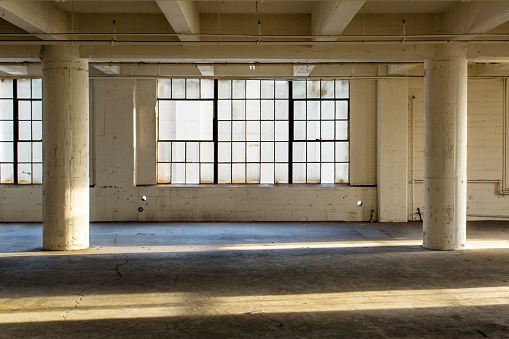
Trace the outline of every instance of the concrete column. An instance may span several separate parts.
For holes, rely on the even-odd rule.
[[[456,250],[464,248],[466,244],[467,170],[467,68],[466,51],[463,47],[455,46],[439,47],[435,52],[435,59],[425,61],[425,92],[424,115],[424,219],[423,244],[425,248],[441,250]]]
[[[75,250],[89,247],[89,116],[88,61],[79,57],[79,48],[68,46],[45,46],[43,52],[42,74],[43,78],[43,195],[43,247],[47,250]]]

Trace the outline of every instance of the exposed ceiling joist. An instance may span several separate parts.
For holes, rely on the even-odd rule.
[[[37,34],[38,33],[68,33],[68,23],[67,14],[49,2],[31,1],[25,1],[20,0],[16,1],[0,1],[0,9],[2,12],[2,18],[29,33]],[[51,40],[65,39],[67,37],[60,35],[50,36],[46,35],[40,38]]]
[[[214,76],[214,66],[210,65],[196,65],[196,66],[200,72],[201,72],[202,76]]]
[[[157,1],[157,4],[176,33],[185,33],[179,36],[180,41],[199,41],[199,37],[185,34],[195,34],[200,33],[200,28],[199,13],[192,1]]]
[[[335,1],[326,1],[318,2],[313,9],[311,26],[313,35],[340,35],[344,30],[363,5],[365,1],[353,0],[337,0]],[[334,38],[316,38],[317,41],[332,41],[337,40]]]

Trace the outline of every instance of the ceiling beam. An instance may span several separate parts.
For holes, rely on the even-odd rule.
[[[455,4],[445,13],[444,22],[444,32],[447,33],[467,34],[472,33],[485,33],[508,21],[509,21],[509,2],[505,1],[487,1],[483,2],[468,2]],[[475,36],[473,35],[469,37],[461,37],[462,40],[472,40]]]
[[[337,0],[335,1],[323,1],[316,3],[313,9],[311,20],[312,35],[340,35],[364,4],[365,1],[353,0]],[[335,38],[316,38],[315,41],[335,41]]]
[[[391,75],[401,75],[405,74],[409,71],[419,66],[419,64],[413,63],[411,64],[402,64],[392,65],[388,65],[388,74]]]
[[[31,1],[25,1],[21,0],[15,1],[0,1],[0,11],[3,19],[24,30],[29,33],[37,34],[38,33],[68,33],[68,21],[67,14],[63,11],[59,9],[53,4],[49,2]],[[45,35],[40,37],[42,39],[52,40],[67,39],[62,35]]]
[[[294,65],[293,68],[293,76],[298,77],[305,77],[309,76],[313,69],[314,69],[315,65]]]
[[[28,66],[19,65],[0,65],[0,72],[2,72],[11,75],[19,76],[28,74]]]
[[[92,65],[93,67],[102,72],[108,75],[119,75],[120,73],[120,66],[106,66]]]
[[[185,33],[179,36],[180,41],[199,41],[199,37],[191,35],[185,35],[186,34],[195,34],[200,33],[200,28],[199,13],[192,1],[156,1],[159,7],[172,27],[175,33]]]
[[[201,72],[202,76],[214,76],[214,66],[212,65],[196,65],[196,66],[200,72]]]
[[[477,75],[480,76],[507,76],[509,73],[509,63],[505,63],[507,64],[478,64],[476,68],[477,70]]]

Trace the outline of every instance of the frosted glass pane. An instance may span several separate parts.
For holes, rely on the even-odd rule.
[[[42,169],[42,164],[33,164],[32,169],[32,183],[35,184],[42,184],[42,178],[43,174]]]
[[[201,164],[201,174],[200,172],[201,178],[201,183],[214,183],[214,165],[212,164]]]
[[[264,141],[274,141],[274,122],[272,121],[262,121],[261,124],[261,134],[262,132],[261,140]]]
[[[307,166],[307,182],[310,183],[320,183],[320,164],[318,163],[308,163]]]
[[[172,162],[185,162],[185,142],[174,142],[172,145]]]
[[[172,79],[172,98],[175,99],[184,99],[186,94],[185,87],[185,79]]]
[[[260,182],[260,164],[247,164],[247,183],[250,183],[255,184]]]
[[[304,163],[297,163],[293,164],[293,183],[306,183],[306,164]]]
[[[260,121],[248,121],[247,124],[247,141],[259,141],[260,139]]]
[[[288,141],[289,135],[289,125],[288,121],[276,121],[275,124],[275,140],[278,141]]]
[[[0,120],[12,120],[13,118],[13,104],[12,100],[0,100]]]
[[[185,183],[186,171],[186,164],[184,163],[172,163],[172,178],[171,182],[174,183]]]
[[[333,162],[335,161],[334,156],[335,158],[334,147],[334,142],[324,142],[322,143],[321,144],[321,162]]]
[[[336,121],[336,140],[348,140],[348,122],[346,121]]]
[[[13,168],[14,168],[13,164],[0,164],[0,183],[13,183],[14,179],[14,175]]]
[[[336,119],[348,119],[348,101],[336,101]]]
[[[159,163],[158,166],[158,183],[171,183],[171,164],[169,163]]]
[[[176,136],[176,117],[175,112],[176,106],[175,102],[171,101],[159,101],[158,131],[159,135],[159,140],[175,140]]]
[[[230,100],[218,100],[218,120],[231,120],[232,118],[232,101]]]
[[[33,121],[32,124],[32,140],[42,140],[42,121]]]
[[[17,82],[17,97],[21,99],[30,99],[31,97],[31,84],[30,80],[26,79],[18,79]]]
[[[275,175],[274,170],[274,164],[261,164],[260,175],[260,183],[263,184],[273,184]]]
[[[42,120],[42,101],[33,101],[32,104],[32,119],[35,120]]]
[[[186,162],[199,162],[200,152],[200,143],[198,142],[189,142],[187,143],[186,144]]]
[[[35,162],[41,162],[43,161],[42,152],[42,142],[34,142],[32,145],[33,150],[32,157],[32,161]]]
[[[349,179],[349,167],[348,163],[337,163],[336,166],[335,183],[348,183]]]
[[[293,84],[293,98],[296,99],[305,99],[306,97],[306,82],[304,81],[294,81]]]
[[[260,120],[260,106],[261,104],[259,100],[247,100],[246,103],[246,120]]]
[[[338,162],[348,162],[349,160],[349,143],[347,142],[337,142],[336,145],[336,157],[335,161]]]
[[[203,103],[203,101],[199,103],[200,111],[200,115],[199,119],[200,129],[199,140],[213,140],[213,103],[208,101]]]
[[[186,183],[191,184],[199,184],[200,182],[200,164],[198,163],[188,163],[186,166]]]
[[[234,121],[233,124],[233,132],[232,137],[233,141],[245,141],[246,139],[246,134],[245,136],[246,131],[245,130],[245,126],[246,122],[242,121]]]
[[[202,79],[201,82],[201,98],[204,99],[213,99],[214,97],[214,81],[212,80],[206,79]]]
[[[13,141],[13,122],[11,121],[0,121],[0,141]]]
[[[288,183],[288,164],[275,164],[275,183]]]
[[[288,143],[275,143],[275,161],[278,162],[287,162],[288,160]]]
[[[334,81],[332,80],[322,80],[321,83],[321,98],[334,98]]]
[[[334,101],[322,101],[321,104],[321,119],[324,120],[333,120],[335,117],[335,110]]]
[[[219,99],[230,99],[231,97],[231,81],[229,80],[218,80],[218,95]]]
[[[165,98],[170,99],[171,97],[171,80],[169,79],[162,79],[158,80],[158,98]],[[166,181],[169,182],[169,181],[170,180]]]
[[[231,132],[232,134],[231,127],[231,122],[229,121],[219,121],[218,124],[218,140],[221,141],[231,141]]]
[[[335,183],[335,174],[334,163],[322,163],[321,166],[321,183]]]
[[[349,98],[349,82],[346,80],[336,80],[336,98]]]
[[[247,145],[247,162],[260,162],[260,143],[258,142],[248,142]]]
[[[35,99],[42,99],[42,79],[33,79],[32,82],[32,98]]]
[[[246,92],[245,94],[246,88],[246,81],[244,80],[234,80],[232,81],[233,89],[233,98],[236,99],[244,99],[246,96]]]
[[[307,121],[307,140],[319,140],[320,138],[320,121]]]
[[[294,140],[305,140],[306,138],[306,121],[295,121],[294,124]]]
[[[305,162],[306,160],[306,143],[302,142],[297,142],[293,143],[293,161],[296,162]]]
[[[246,102],[245,100],[234,100],[233,103],[233,120],[245,120]]]
[[[272,100],[262,100],[261,103],[261,119],[264,120],[274,120],[274,101]]]
[[[231,162],[231,147],[232,147],[231,143],[220,142],[219,144],[218,142],[218,162]]]
[[[31,150],[32,152],[31,142],[19,142],[18,145],[18,161],[21,162],[31,162],[32,158]]]
[[[334,135],[334,121],[321,121],[321,140],[334,140],[335,136]]]
[[[261,147],[261,161],[264,162],[274,162],[274,143],[270,142],[262,142]]]
[[[294,104],[294,120],[306,120],[306,102],[304,101],[295,101]]]
[[[246,83],[246,98],[251,99],[259,99],[260,97],[261,92],[260,85],[260,80],[247,80]]]
[[[0,162],[13,162],[14,157],[13,156],[13,143],[11,142],[1,142],[0,145]]]
[[[214,143],[210,142],[202,142],[201,144],[200,161],[203,162],[213,162],[214,160]]]
[[[19,140],[31,140],[32,135],[31,126],[31,122],[29,121],[19,121],[19,130],[18,132],[19,136]]]
[[[199,99],[200,97],[200,80],[198,79],[187,79],[186,82],[186,98],[189,99]]]
[[[320,162],[320,143],[316,142],[310,142],[308,143],[307,144],[307,161],[310,162]]]
[[[19,164],[18,167],[18,184],[31,184],[32,180],[32,168],[31,164]]]
[[[240,164],[232,164],[232,183],[245,183],[246,181],[246,164],[242,163]]]
[[[13,81],[9,79],[0,79],[0,98],[13,98]]]
[[[158,162],[171,162],[171,142],[158,142]]]
[[[200,102],[196,101],[176,101],[176,140],[200,140],[202,132],[201,127],[200,117],[201,111]]]
[[[29,101],[19,101],[18,108],[18,114],[19,120],[31,120],[31,102]]]
[[[261,98],[272,99],[274,98],[274,93],[275,88],[274,81],[270,80],[271,81],[261,81]]]
[[[275,119],[278,120],[288,120],[289,104],[288,100],[276,100],[275,105]]]
[[[231,165],[229,164],[219,164],[218,167],[218,182],[221,183],[231,183]]]
[[[307,101],[307,119],[310,120],[316,120],[320,119],[320,102],[318,101]]]
[[[232,162],[245,162],[246,160],[246,143],[244,142],[236,142],[232,144]]]
[[[278,99],[287,99],[288,97],[288,81],[275,81],[275,97]]]
[[[320,81],[316,81],[308,80],[307,83],[307,98],[320,98]]]

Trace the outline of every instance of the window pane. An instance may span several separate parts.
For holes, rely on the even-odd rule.
[[[321,183],[335,183],[334,163],[322,163],[321,166]]]
[[[336,98],[349,98],[349,82],[346,80],[336,80]]]
[[[261,124],[261,134],[262,132],[261,140],[266,141],[274,141],[274,122],[272,121],[262,121]]]
[[[247,162],[260,162],[260,143],[258,142],[248,142],[247,145]]]
[[[271,164],[261,164],[260,175],[260,183],[263,184],[273,184],[274,182],[274,164],[270,163]]]
[[[174,142],[172,145],[172,162],[185,162],[185,142]]]
[[[274,162],[274,154],[275,150],[274,149],[274,143],[270,142],[262,142],[261,145],[261,161],[264,162]]]
[[[214,165],[212,164],[207,164],[201,164],[201,174],[200,172],[201,178],[201,183],[214,183]]]
[[[42,99],[42,79],[32,79],[32,98],[35,99]]]
[[[242,121],[234,121],[233,124],[233,133],[232,137],[233,141],[245,141],[246,139],[246,134],[245,136],[246,131],[245,130],[245,126],[246,122]]]
[[[321,104],[321,119],[324,120],[333,120],[335,117],[335,110],[334,101],[322,101]]]
[[[18,114],[19,120],[28,120],[32,119],[31,112],[31,102],[29,101],[19,101],[18,104]]]
[[[279,143],[275,143],[275,161],[278,162],[287,162],[288,160],[288,143],[287,143],[277,142]]]
[[[12,120],[13,118],[13,104],[12,100],[0,100],[0,120]]]
[[[233,120],[245,120],[246,102],[245,100],[234,100],[233,103]]]
[[[321,140],[334,140],[335,136],[334,135],[334,121],[321,121]]]
[[[318,142],[310,142],[308,143],[307,144],[307,161],[310,162],[320,162],[320,143]]]
[[[176,127],[175,102],[171,101],[159,101],[158,130],[159,140],[176,140]]]
[[[312,120],[316,120],[320,119],[320,102],[318,101],[307,101],[307,119]]]
[[[212,140],[212,125],[213,101],[159,101],[159,140]]]
[[[228,100],[219,100],[218,103],[218,120],[231,120],[232,118],[232,101]]]
[[[336,119],[348,119],[348,101],[336,101]]]
[[[274,97],[274,81],[270,80],[271,81],[261,81],[261,98],[273,99]]]
[[[232,147],[231,143],[220,142],[219,144],[218,142],[218,161],[221,162],[231,162],[231,147]]]
[[[334,147],[334,143],[332,142],[325,142],[321,143],[321,162],[333,162],[335,161],[334,156],[335,158]],[[334,170],[332,170],[333,174]]]
[[[306,183],[306,164],[304,163],[294,163],[293,166],[293,183]]]
[[[31,184],[32,182],[32,168],[31,164],[18,164],[18,184]]]
[[[310,183],[320,183],[320,175],[321,173],[320,168],[320,164],[318,163],[308,163],[307,166],[307,182]]]
[[[0,141],[13,141],[13,122],[11,121],[0,121]]]
[[[35,184],[42,184],[42,175],[43,177],[42,164],[40,163],[34,163],[32,166],[32,183]]]
[[[275,105],[275,119],[278,120],[288,120],[289,102],[286,100],[276,100]]]
[[[200,182],[200,164],[198,163],[190,163],[186,164],[186,183],[191,184],[199,184]]]
[[[288,97],[288,81],[275,81],[275,97],[278,99],[287,99]]]
[[[171,183],[171,164],[169,163],[159,163],[158,166],[158,183]]]
[[[18,161],[21,162],[31,162],[32,156],[32,151],[31,142],[19,142],[18,145]]]
[[[307,140],[319,140],[320,138],[320,122],[318,121],[307,121]]]
[[[171,97],[171,80],[169,79],[159,79],[158,82],[158,98],[165,98],[170,99]]]
[[[336,142],[336,157],[335,161],[338,162],[348,162],[349,160],[349,143],[347,142]]]
[[[260,85],[260,80],[247,80],[246,83],[246,98],[251,99],[259,99],[260,97],[260,90],[261,92]]]
[[[221,141],[231,141],[231,132],[232,134],[231,126],[231,122],[229,121],[219,121],[218,124],[218,140]]]
[[[236,142],[232,144],[232,162],[245,162],[246,160],[246,143],[244,142]]]
[[[305,99],[306,97],[306,81],[294,81],[293,84],[293,98],[296,99]]]
[[[189,142],[187,143],[186,144],[186,162],[199,162],[200,152],[200,143],[198,142]]]
[[[246,181],[246,164],[244,163],[238,163],[236,164],[232,164],[232,183],[245,183]]]
[[[13,143],[11,142],[0,142],[0,162],[13,162],[14,159],[13,154]]]
[[[202,142],[201,144],[200,161],[203,162],[214,162],[214,143],[210,142]]]
[[[231,81],[229,80],[218,80],[218,95],[219,99],[230,99],[231,97]]]
[[[346,121],[336,121],[336,135],[335,139],[338,140],[348,140],[348,122]]]
[[[199,140],[213,140],[213,103],[210,101],[204,102],[202,101],[200,105],[200,129]]]
[[[184,99],[186,94],[185,87],[185,79],[173,79],[172,82],[172,98],[175,99]]]
[[[13,98],[13,80],[9,79],[0,79],[0,98]]]
[[[202,79],[201,82],[201,98],[204,99],[213,99],[214,95],[214,80],[204,79]]]
[[[30,99],[31,97],[31,84],[30,80],[26,79],[18,79],[17,82],[17,97],[21,99]]]
[[[288,135],[288,121],[276,121],[275,124],[275,137],[276,141],[288,141],[289,136]]]
[[[218,167],[218,182],[221,183],[231,183],[231,165],[229,164],[219,164]]]
[[[14,168],[13,164],[0,164],[0,183],[13,183],[14,181],[14,173],[13,168]]]
[[[322,80],[321,83],[321,98],[334,98],[334,81],[332,80]]]
[[[32,145],[33,148],[32,159],[33,162],[41,162],[43,161],[42,152],[42,142],[34,142]]]
[[[275,183],[288,183],[288,164],[275,164]]]
[[[305,140],[306,138],[306,121],[295,121],[294,124],[294,140]]]
[[[161,162],[171,162],[171,142],[158,142],[158,161]]]
[[[336,170],[335,179],[336,183],[348,183],[349,172],[349,168],[348,163],[337,163],[336,166]]]
[[[186,98],[189,99],[199,99],[200,97],[200,80],[198,79],[187,79],[186,82]]]
[[[293,143],[293,161],[296,162],[305,162],[306,160],[306,143],[302,142],[297,142]]]
[[[232,81],[233,89],[233,98],[236,99],[245,99],[246,95],[245,90],[246,92],[246,81],[244,80],[234,80]]]
[[[294,104],[294,120],[305,120],[306,118],[306,102],[304,101],[295,101]]]
[[[262,100],[261,103],[261,119],[264,120],[274,120],[274,101],[272,100]]]
[[[260,139],[260,121],[248,121],[247,124],[247,141],[259,141]]]
[[[253,183],[251,184],[259,183],[260,181],[260,164],[247,164],[247,183]]]
[[[42,140],[42,121],[33,121],[32,124],[32,140]]]
[[[42,120],[42,101],[32,101],[32,119],[35,120]]]
[[[307,98],[320,98],[320,81],[308,80],[307,83]]]
[[[172,163],[172,171],[171,169],[172,174],[172,178],[171,182],[174,183],[185,183],[186,171],[186,164],[184,163]]]
[[[258,100],[247,100],[246,109],[246,120],[260,120],[260,101]]]

